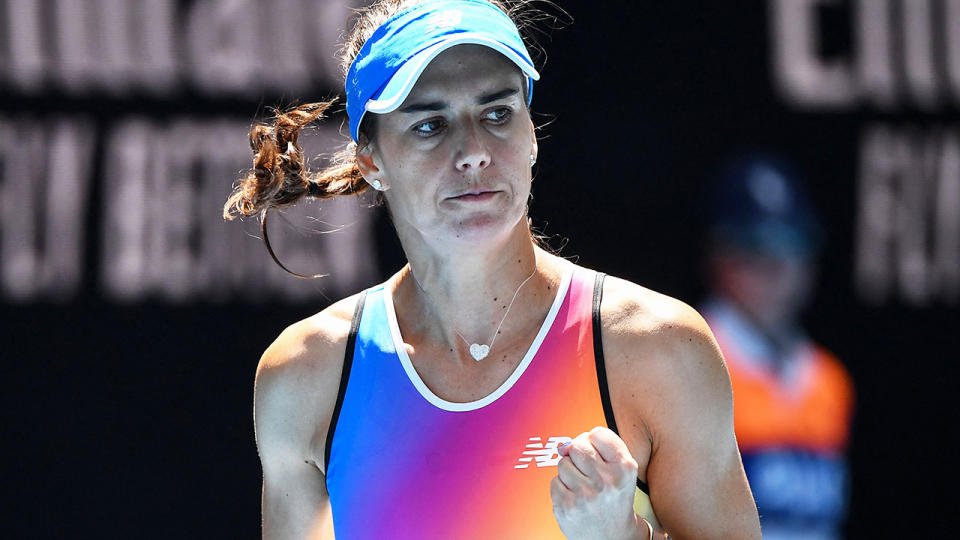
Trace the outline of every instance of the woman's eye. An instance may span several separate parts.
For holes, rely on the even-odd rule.
[[[423,136],[431,136],[442,130],[446,124],[442,119],[431,119],[413,126],[412,130],[417,134]]]
[[[495,124],[501,124],[505,123],[510,119],[512,112],[510,108],[506,107],[497,108],[487,112],[485,116],[488,121]]]

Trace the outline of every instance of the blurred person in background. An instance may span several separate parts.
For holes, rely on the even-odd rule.
[[[764,539],[841,539],[849,492],[846,456],[854,399],[851,378],[839,360],[805,334],[799,317],[815,286],[815,261],[822,243],[822,233],[811,205],[793,169],[783,160],[773,156],[753,155],[730,162],[708,189],[708,279],[711,290],[701,311],[716,337],[727,363],[733,386],[735,430],[746,472],[759,509]]]

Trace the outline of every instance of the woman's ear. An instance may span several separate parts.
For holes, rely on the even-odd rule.
[[[356,145],[355,154],[360,171],[364,178],[369,182],[376,178],[380,171],[375,163],[373,146],[366,137],[361,134],[359,142]]]
[[[355,154],[359,170],[364,178],[372,187],[378,191],[384,191],[389,188],[383,180],[380,170],[376,163],[376,154],[373,146],[362,134],[360,140],[356,147]]]

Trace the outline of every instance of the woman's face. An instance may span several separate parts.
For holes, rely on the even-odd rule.
[[[385,193],[395,225],[402,238],[408,234],[419,235],[423,241],[433,245],[482,244],[507,236],[525,215],[531,180],[530,155],[536,156],[537,147],[532,124],[526,106],[523,75],[511,61],[490,48],[474,45],[459,45],[444,51],[428,65],[405,101],[396,111],[376,117],[375,137],[371,144],[360,150],[361,169],[368,180],[378,179],[389,189]]]

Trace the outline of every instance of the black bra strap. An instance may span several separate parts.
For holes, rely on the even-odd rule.
[[[336,402],[327,432],[326,439],[324,457],[324,472],[328,471],[332,442],[338,419],[345,395],[353,360],[356,338],[367,294],[365,290],[359,297],[352,319],[350,331],[348,335],[342,370]]]
[[[608,428],[615,433],[619,434],[609,393],[609,388],[603,352],[601,331],[602,325],[600,310],[605,274],[597,271],[594,288],[592,307],[592,325],[595,363],[602,405]],[[649,496],[649,486],[638,478],[637,487]]]

